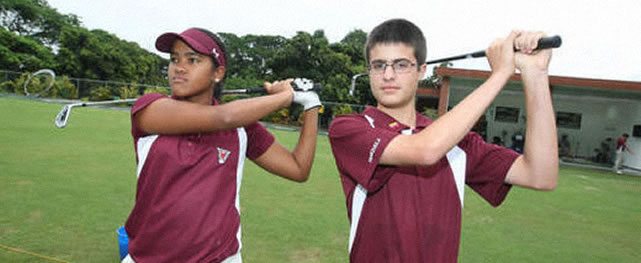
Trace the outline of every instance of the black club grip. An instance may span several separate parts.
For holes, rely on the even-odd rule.
[[[546,37],[539,39],[538,44],[536,50],[553,48],[557,48],[561,46],[562,42],[562,40],[560,36],[556,35],[554,36]]]
[[[546,49],[553,48],[557,48],[561,46],[562,42],[562,40],[560,36],[556,35],[554,36],[546,37],[539,39],[536,50]],[[481,51],[474,52],[467,55],[468,56],[472,58],[477,58],[486,56],[485,50],[479,50]],[[518,51],[515,47],[514,51]],[[429,61],[428,64],[430,64]]]

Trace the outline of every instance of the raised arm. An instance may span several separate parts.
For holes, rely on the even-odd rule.
[[[287,106],[292,102],[293,90],[290,84],[291,80],[273,82],[272,84],[264,83],[269,95],[253,98],[238,100],[220,105],[205,105],[171,99],[160,99],[152,103],[134,116],[143,131],[152,134],[183,134],[215,131],[244,126],[257,121],[261,118],[274,111]]]
[[[543,33],[532,33],[516,39],[515,46],[522,51],[515,56],[516,66],[521,72],[524,88],[527,117],[526,128],[526,138],[524,148],[524,154],[515,161],[510,169],[506,178],[506,183],[539,190],[551,190],[556,187],[558,178],[558,154],[556,126],[549,84],[548,67],[552,53],[551,49],[533,51],[539,38],[543,37]]]
[[[624,145],[626,151],[627,150],[630,154],[634,155],[634,153],[631,149],[627,144],[627,141]]]
[[[297,182],[303,182],[308,179],[312,165],[315,153],[318,128],[318,115],[321,104],[319,99],[316,93],[312,91],[306,92],[295,92],[294,98],[294,102],[301,104],[305,110],[303,114],[303,124],[301,128],[298,142],[292,151],[290,151],[277,142],[274,142],[265,153],[255,160],[257,164],[266,170],[272,173]]]
[[[468,133],[476,122],[499,93],[515,70],[513,45],[515,40],[521,33],[513,30],[505,39],[496,39],[486,51],[488,60],[492,69],[492,74],[486,81],[452,109],[422,131],[412,135],[395,137],[385,149],[381,158],[381,164],[396,165],[431,165],[438,161]]]

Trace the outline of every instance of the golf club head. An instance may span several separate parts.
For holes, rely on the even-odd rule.
[[[349,95],[353,97],[354,96],[354,92],[356,87],[356,82],[357,78],[362,77],[360,76],[369,75],[366,73],[361,73],[354,75],[351,80],[351,85],[349,91]]]
[[[57,115],[54,121],[56,127],[60,128],[64,128],[67,124],[69,116],[71,111],[72,105],[64,105],[60,112]]]

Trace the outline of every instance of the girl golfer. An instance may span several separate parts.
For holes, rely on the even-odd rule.
[[[241,262],[241,234],[239,197],[244,161],[248,158],[267,171],[291,180],[302,182],[308,178],[316,146],[317,116],[320,102],[316,92],[295,92],[290,84],[291,80],[278,81],[264,84],[269,95],[219,104],[217,97],[222,89],[226,71],[227,60],[224,45],[215,34],[203,29],[192,28],[180,33],[164,33],[156,39],[156,47],[159,51],[169,53],[171,59],[168,69],[168,78],[172,91],[171,97],[158,94],[148,94],[138,99],[131,110],[132,132],[136,154],[138,182],[134,208],[124,226],[130,238],[128,255],[122,262]],[[297,146],[291,152],[278,143],[270,133],[256,121],[274,111],[290,105],[292,101],[304,106],[304,121]]]

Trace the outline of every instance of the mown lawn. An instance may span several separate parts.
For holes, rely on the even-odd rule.
[[[132,206],[135,189],[135,165],[127,111],[87,108],[74,109],[66,129],[56,129],[52,122],[61,105],[0,96],[0,112],[2,116],[0,133],[0,262],[118,262],[118,250],[115,230],[124,222]],[[492,208],[468,188],[466,192],[460,262],[641,262],[641,177],[617,176],[608,172],[563,167],[557,191],[542,193],[514,188],[505,203],[498,209]],[[251,163],[247,164],[241,193],[243,248],[244,262],[347,262],[347,248],[348,225],[342,191],[326,136],[318,136],[319,143],[312,175],[309,181],[303,184],[294,183],[266,173]],[[296,132],[272,130],[283,144],[292,146],[298,137]]]

